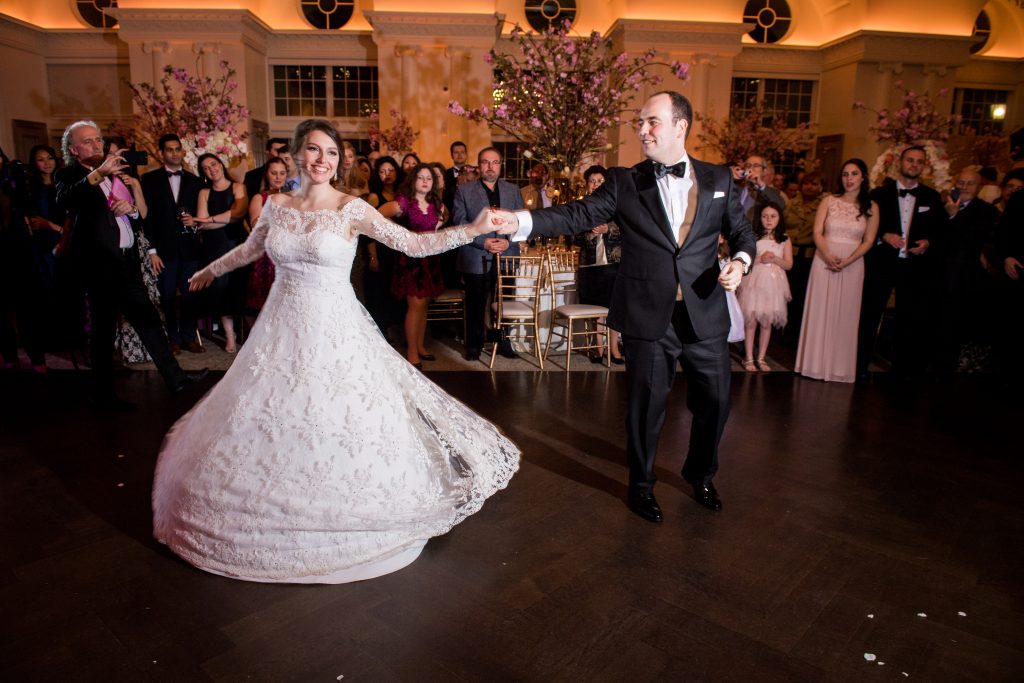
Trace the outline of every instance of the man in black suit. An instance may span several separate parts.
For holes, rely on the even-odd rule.
[[[119,154],[102,155],[103,140],[96,124],[90,121],[78,121],[67,127],[62,137],[63,157],[73,162],[58,172],[56,179],[57,202],[67,211],[72,221],[72,231],[68,245],[68,255],[89,296],[92,324],[91,355],[97,405],[104,409],[118,410],[131,409],[131,404],[118,399],[113,388],[112,357],[117,312],[121,311],[134,328],[170,390],[176,392],[207,372],[185,374],[174,358],[163,330],[158,312],[149,299],[143,282],[135,241],[139,228],[139,212],[116,186],[120,181],[115,175],[127,167]]]
[[[251,199],[259,194],[261,185],[266,169],[266,163],[245,173],[243,182],[248,196]],[[268,140],[266,144],[266,156],[268,160],[272,158],[277,158],[282,151],[288,151],[289,147],[289,140],[286,138],[275,137]]]
[[[146,218],[145,232],[153,248],[151,257],[158,279],[166,328],[172,351],[176,353],[183,347],[194,354],[205,350],[198,342],[196,332],[196,294],[189,291],[188,280],[199,269],[200,245],[198,233],[193,229],[199,191],[203,185],[199,177],[182,168],[183,148],[179,137],[172,133],[160,137],[159,145],[164,166],[142,175],[141,184],[149,211]]]
[[[453,204],[459,176],[468,158],[468,152],[466,144],[461,141],[456,141],[450,144],[450,154],[452,161],[452,166],[445,171],[444,178],[444,186],[442,200],[448,211],[450,217],[453,213]]]
[[[621,332],[625,349],[629,401],[626,419],[630,509],[645,519],[660,523],[663,514],[653,494],[655,453],[677,364],[682,361],[688,388],[687,404],[693,414],[689,450],[681,475],[693,487],[697,503],[717,512],[722,504],[712,480],[718,468],[718,446],[729,413],[731,368],[727,339],[730,324],[725,292],[735,290],[756,252],[756,241],[739,203],[739,191],[728,168],[688,158],[684,144],[692,122],[692,105],[677,92],[661,92],[648,99],[641,110],[638,133],[646,160],[631,168],[610,168],[604,184],[584,200],[540,210],[498,215],[521,226],[512,240],[519,241],[535,235],[577,234],[612,221],[620,225],[623,243],[620,269],[612,294],[608,325]],[[732,249],[733,261],[720,270],[717,257],[719,235],[724,233]]]
[[[938,257],[947,222],[939,192],[918,182],[927,162],[926,151],[920,146],[909,146],[901,152],[899,178],[871,191],[871,199],[880,207],[877,244],[865,255],[865,273],[857,352],[857,376],[861,381],[867,378],[869,365],[874,353],[876,337],[890,296],[894,289],[896,299],[893,362],[893,371],[905,376],[923,370],[927,365],[932,347],[927,334],[935,314],[933,310],[934,289],[938,284]]]
[[[938,320],[941,326],[940,348],[938,357],[939,369],[949,372],[957,371],[961,346],[968,341],[991,342],[1001,317],[995,303],[997,297],[996,284],[1000,271],[994,251],[996,225],[999,219],[999,211],[993,206],[977,197],[983,181],[982,176],[975,170],[968,168],[959,173],[954,190],[948,194],[944,207],[949,219],[949,233],[941,265],[941,304],[938,308]]]

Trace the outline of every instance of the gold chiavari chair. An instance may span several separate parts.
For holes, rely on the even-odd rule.
[[[569,372],[572,351],[583,351],[600,350],[607,368],[611,366],[610,355],[609,334],[604,335],[604,343],[597,343],[596,334],[598,326],[604,324],[599,321],[608,315],[608,307],[575,303],[556,304],[560,296],[564,300],[575,300],[577,291],[578,252],[566,251],[549,251],[547,255],[548,265],[547,270],[552,300],[551,328],[548,334],[544,356],[546,360],[551,347],[552,338],[557,335],[566,341],[566,353],[565,370]],[[583,330],[573,330],[576,321],[583,321]],[[589,329],[589,322],[593,322],[594,330]],[[559,330],[564,327],[564,334]]]
[[[543,370],[543,356],[540,349],[539,328],[539,319],[545,259],[541,256],[504,256],[498,253],[496,260],[497,279],[495,301],[493,305],[495,326],[508,341],[530,341],[540,366]],[[496,340],[492,348],[489,367],[493,367],[499,344]]]
[[[446,289],[442,294],[431,300],[427,308],[427,322],[442,321],[462,321],[462,339],[466,340],[465,292],[458,289]]]

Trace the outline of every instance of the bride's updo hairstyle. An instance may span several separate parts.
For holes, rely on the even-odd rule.
[[[292,137],[291,155],[295,158],[303,148],[309,135],[315,131],[319,131],[325,134],[332,139],[337,146],[340,155],[342,152],[343,142],[341,136],[331,122],[325,119],[307,119],[298,124]]]

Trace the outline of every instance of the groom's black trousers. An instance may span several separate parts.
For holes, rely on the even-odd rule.
[[[682,470],[683,479],[694,485],[710,483],[718,468],[718,444],[729,414],[731,370],[726,334],[713,339],[698,340],[692,328],[684,302],[677,302],[670,325],[661,339],[650,341],[632,337],[623,332],[622,339],[627,360],[626,371],[629,394],[626,424],[630,492],[651,491],[655,482],[654,465],[659,436],[665,420],[667,401],[679,362],[682,366],[687,385],[687,405],[693,416],[688,454]]]

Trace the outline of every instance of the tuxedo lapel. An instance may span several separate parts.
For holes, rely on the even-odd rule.
[[[641,203],[648,211],[660,231],[668,241],[674,251],[677,247],[677,237],[670,227],[668,217],[662,202],[656,180],[654,176],[651,162],[647,160],[637,168],[636,177],[636,184]]]
[[[705,222],[712,205],[714,188],[713,174],[710,168],[702,163],[696,161],[691,157],[692,168],[698,191],[696,212],[694,220],[686,241],[682,246],[685,247],[687,242],[693,239],[693,235]]]

